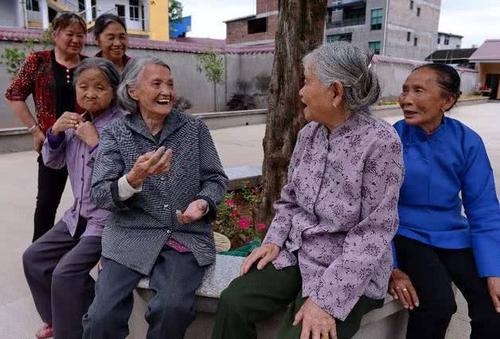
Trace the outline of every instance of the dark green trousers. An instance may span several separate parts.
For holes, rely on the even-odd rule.
[[[290,304],[278,333],[277,338],[282,339],[300,339],[301,325],[293,326],[294,317],[306,299],[301,297],[301,276],[299,268],[295,266],[277,270],[272,264],[268,264],[264,269],[260,271],[254,268],[247,274],[232,281],[228,287],[221,295],[216,316],[216,322],[212,335],[212,339],[253,339],[257,338],[255,323],[269,318],[278,311],[284,309]],[[362,296],[345,321],[336,320],[338,339],[347,339],[352,337],[359,329],[362,316],[372,310],[383,306],[383,300],[375,300]]]

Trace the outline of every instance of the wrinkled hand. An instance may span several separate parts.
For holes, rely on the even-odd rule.
[[[32,134],[33,138],[33,149],[38,153],[40,153],[41,150],[44,142],[45,140],[45,135],[38,126],[33,130]]]
[[[497,313],[500,313],[500,277],[488,277],[487,280],[488,290]]]
[[[89,121],[88,121],[77,124],[75,133],[79,139],[86,143],[88,146],[92,147],[96,146],[99,142],[99,136],[96,127]]]
[[[133,167],[126,176],[127,180],[132,187],[136,188],[140,187],[146,178],[152,175],[161,174],[167,172],[170,168],[173,154],[171,149],[166,150],[164,146],[162,146],[155,151],[148,152],[140,156],[136,161]]]
[[[52,127],[52,132],[54,135],[58,135],[62,133],[66,130],[72,128],[76,129],[77,128],[79,124],[83,122],[83,119],[81,115],[77,113],[71,112],[66,111],[59,117]]]
[[[277,245],[273,244],[267,243],[253,250],[250,255],[246,257],[242,265],[240,274],[243,275],[247,273],[250,269],[254,263],[258,261],[257,266],[257,270],[262,270],[266,265],[277,257],[280,251],[280,249]]]
[[[389,292],[393,297],[395,299],[399,299],[404,308],[407,309],[413,310],[414,308],[419,306],[419,301],[417,293],[408,275],[402,271],[398,269],[393,269],[389,282]]]
[[[204,216],[207,209],[208,205],[207,201],[203,199],[199,199],[190,203],[184,212],[176,211],[177,215],[178,222],[181,224],[186,224],[191,223],[200,219]]]
[[[337,339],[336,326],[335,319],[321,308],[309,298],[308,298],[296,314],[293,324],[295,326],[302,322],[302,329],[300,339],[308,339],[312,337],[314,339]]]

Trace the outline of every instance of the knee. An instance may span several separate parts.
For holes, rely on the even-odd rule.
[[[246,308],[246,302],[245,297],[241,291],[230,286],[224,290],[221,294],[219,301],[219,308],[223,309],[227,309],[233,312],[242,313]]]
[[[415,309],[415,311],[422,311],[425,313],[429,320],[435,319],[436,320],[443,320],[450,319],[457,310],[457,305],[453,295],[446,297],[442,296],[436,299],[429,303],[421,303],[421,306]]]
[[[157,300],[148,306],[149,310],[149,317],[158,317],[163,318],[167,317],[170,318],[174,317],[180,319],[185,319],[193,317],[194,315],[193,305],[189,305],[189,303],[184,302],[181,300],[174,300],[171,299],[167,300]]]
[[[41,267],[42,266],[36,263],[39,259],[39,254],[37,249],[37,245],[38,244],[34,243],[26,249],[22,256],[23,267],[25,272],[27,276],[36,274],[36,273]]]

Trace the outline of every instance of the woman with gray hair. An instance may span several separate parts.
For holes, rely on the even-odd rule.
[[[304,58],[305,82],[299,94],[305,106],[304,114],[309,123],[301,130],[290,162],[287,183],[282,190],[280,199],[275,205],[275,215],[261,247],[253,251],[242,264],[242,276],[234,280],[221,295],[213,338],[256,338],[255,322],[268,318],[274,313],[291,303],[278,334],[278,338],[350,338],[358,331],[362,316],[369,311],[382,306],[392,265],[390,244],[398,224],[397,205],[403,170],[401,145],[395,130],[388,124],[370,115],[369,106],[376,102],[380,91],[377,78],[369,66],[370,58],[363,50],[344,41],[320,46]]]
[[[101,253],[101,235],[109,212],[100,208],[90,201],[91,166],[99,144],[99,134],[106,125],[121,114],[115,107],[115,95],[119,82],[119,74],[111,62],[101,58],[87,58],[74,71],[74,83],[78,105],[86,111],[83,115],[73,112],[64,112],[48,130],[46,139],[42,148],[42,158],[47,167],[57,169],[67,166],[70,181],[74,198],[74,204],[54,226],[27,249],[22,257],[26,278],[34,299],[35,305],[44,323],[42,327],[36,334],[36,338],[49,338],[80,339],[82,335],[81,319],[86,312],[94,296],[94,282],[89,273],[99,260]]]
[[[103,133],[92,179],[92,197],[97,205],[112,212],[102,238],[102,268],[96,286],[96,297],[83,321],[85,339],[112,339],[125,338],[128,334],[128,320],[132,309],[133,297],[132,292],[142,277],[149,276],[149,287],[156,292],[149,304],[145,318],[149,325],[147,339],[183,338],[186,328],[194,318],[194,297],[206,267],[215,261],[215,247],[211,223],[215,216],[217,206],[225,193],[227,179],[208,129],[202,121],[172,109],[175,99],[175,90],[170,68],[158,58],[139,58],[130,60],[123,72],[118,94],[119,103],[128,113],[125,117],[112,123]]]

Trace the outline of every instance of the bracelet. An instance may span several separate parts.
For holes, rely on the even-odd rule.
[[[28,129],[28,130],[30,133],[39,126],[38,123],[35,123],[34,125],[29,128]]]

